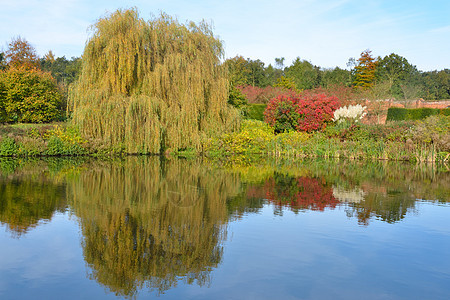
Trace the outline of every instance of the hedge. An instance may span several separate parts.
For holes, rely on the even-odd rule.
[[[419,120],[424,119],[429,116],[436,115],[440,115],[438,114],[449,116],[450,114],[450,108],[441,109],[427,108],[408,109],[404,108],[392,107],[388,109],[387,117],[387,121],[392,121],[415,120]]]

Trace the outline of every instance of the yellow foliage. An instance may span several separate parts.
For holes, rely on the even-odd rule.
[[[239,112],[227,104],[228,82],[225,68],[219,63],[223,54],[221,42],[215,38],[209,25],[205,23],[184,25],[164,14],[147,22],[140,18],[136,9],[117,11],[107,17],[99,19],[93,27],[93,35],[87,44],[83,56],[83,63],[80,77],[69,93],[70,108],[73,112],[73,123],[79,126],[82,134],[91,139],[100,140],[109,145],[123,144],[127,153],[158,153],[168,150],[176,150],[189,148],[200,150],[207,139],[237,128],[239,124]]]

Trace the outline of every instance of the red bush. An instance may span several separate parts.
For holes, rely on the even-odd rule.
[[[264,113],[266,123],[274,127],[276,132],[281,132],[292,129],[309,132],[324,129],[327,123],[331,122],[334,112],[340,105],[337,97],[331,96],[327,96],[324,94],[311,94],[304,93],[290,96],[282,95],[272,99],[269,103]]]

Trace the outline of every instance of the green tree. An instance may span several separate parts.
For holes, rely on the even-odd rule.
[[[234,86],[247,85],[251,84],[249,82],[250,71],[251,72],[249,68],[247,68],[247,62],[245,58],[241,56],[235,56],[237,57],[227,59],[224,63],[228,70],[231,83]]]
[[[326,88],[333,86],[337,86],[339,85],[346,86],[350,86],[352,82],[352,76],[350,71],[336,67],[333,69],[327,69],[320,71],[322,72],[321,79],[321,85]]]
[[[72,83],[77,79],[79,74],[81,70],[81,58],[77,57],[72,57],[69,61],[65,56],[56,58],[50,53],[51,55],[47,54],[47,55],[40,59],[40,65],[42,69],[46,71],[51,72],[52,76],[57,80],[57,82],[62,84],[66,87]]]
[[[420,75],[422,75],[420,80],[423,85],[422,97],[426,99],[433,100],[446,99],[450,99],[450,69],[445,69],[440,71],[435,71],[425,72]]]
[[[249,85],[261,87],[266,87],[269,83],[266,74],[265,70],[264,63],[258,59],[259,60],[252,60],[249,58],[245,59],[244,57],[240,56],[236,56],[236,57],[228,59],[224,63],[228,70],[232,84],[235,86],[245,85]]]
[[[5,55],[3,52],[0,52],[0,70],[4,70],[6,68]]]
[[[237,108],[245,111],[246,108],[248,104],[247,98],[245,96],[240,90],[232,85],[231,84],[228,99],[228,103],[233,106]]]
[[[282,76],[284,76],[284,63],[285,59],[286,58],[283,57],[279,58],[275,58],[275,67],[270,64],[269,65],[265,70],[265,74],[266,80],[268,86],[276,86],[277,83]]]
[[[357,60],[357,64],[354,68],[354,80],[353,85],[358,88],[366,89],[371,87],[375,81],[375,74],[377,65],[377,61],[371,54],[371,50],[366,50],[361,53],[361,57]]]
[[[258,59],[254,60],[248,59],[248,64],[250,71],[250,78],[251,84],[252,86],[265,87],[269,84],[266,77],[264,63]]]
[[[385,81],[389,83],[392,95],[398,99],[404,98],[405,96],[403,92],[402,86],[405,87],[410,84],[413,84],[419,72],[418,72],[417,68],[409,63],[406,58],[403,57],[393,53],[377,61],[376,76],[378,82],[383,82]]]
[[[277,68],[283,70],[284,68],[284,64],[285,58],[283,57],[279,58],[275,58],[275,64]]]
[[[295,83],[296,89],[300,90],[311,89],[320,86],[321,79],[320,68],[311,64],[311,63],[305,60],[301,60],[298,56],[295,61],[290,66],[285,68],[285,76],[291,78]]]
[[[275,86],[277,82],[278,79],[283,76],[284,73],[282,69],[273,67],[270,63],[269,66],[265,69],[265,73],[267,84],[270,86]]]

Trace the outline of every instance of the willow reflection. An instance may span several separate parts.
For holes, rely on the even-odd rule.
[[[238,193],[239,185],[237,176],[218,171],[196,163],[177,160],[173,161],[162,161],[157,158],[130,158],[124,163],[93,166],[70,184],[69,200],[75,213],[80,219],[83,236],[83,248],[85,259],[91,270],[91,277],[117,294],[124,296],[131,296],[144,287],[162,292],[174,286],[181,276],[186,283],[208,284],[210,271],[220,263],[223,251],[222,244],[226,236],[227,211],[226,204],[227,198]]]

